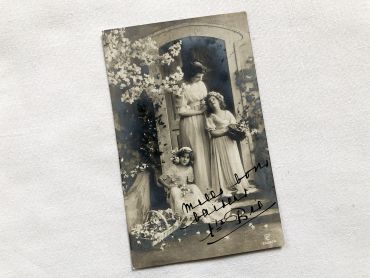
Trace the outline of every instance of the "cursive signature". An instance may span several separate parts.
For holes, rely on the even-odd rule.
[[[245,225],[246,224],[255,219],[276,205],[276,202],[274,202],[268,206],[269,207],[264,208],[264,204],[259,200],[257,203],[246,208],[238,207],[232,209],[225,214],[224,218],[214,223],[208,223],[209,230],[209,234],[204,238],[199,241],[203,241],[209,238],[216,238],[207,242],[207,246],[213,244],[223,239]],[[221,235],[218,234],[223,230],[223,225],[228,221],[234,221],[237,227]],[[252,218],[252,214],[255,214]]]

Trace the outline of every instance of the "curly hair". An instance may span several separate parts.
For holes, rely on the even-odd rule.
[[[189,154],[189,158],[190,162],[189,161],[189,166],[192,166],[194,161],[194,154],[191,148],[187,147],[183,147],[181,148],[175,153],[175,157],[181,158],[180,157],[184,156],[184,154]],[[179,164],[175,162],[176,161],[174,159],[173,162],[175,164]]]
[[[226,105],[224,99],[224,98],[220,93],[213,91],[209,93],[208,93],[205,99],[207,108],[207,113],[210,114],[213,112],[212,108],[210,107],[209,102],[210,97],[214,97],[219,101],[220,107],[222,110],[226,109]]]

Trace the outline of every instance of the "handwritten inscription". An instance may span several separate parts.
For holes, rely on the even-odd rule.
[[[205,193],[204,195],[205,199],[202,203],[202,201],[198,199],[198,204],[194,205],[191,203],[183,203],[182,206],[183,211],[187,211],[185,212],[187,213],[197,207],[203,205],[207,202],[209,202],[221,196],[222,196],[223,192],[222,188],[220,188],[220,192],[216,195],[215,191],[210,191],[209,194]],[[266,168],[270,165],[269,164],[268,160],[266,160],[264,166],[260,163],[253,167],[247,171],[245,173],[242,177],[240,177],[236,174],[234,174],[236,181],[236,183],[232,185],[234,186],[240,183],[242,179],[250,177],[249,176],[249,175],[252,171],[257,172],[259,169]],[[241,200],[236,198],[236,196],[232,196],[234,197],[228,198],[228,204],[230,205],[234,202],[239,200]],[[247,190],[244,190],[245,194],[244,195],[244,199],[247,195]],[[223,207],[225,207],[223,200]],[[194,221],[197,222],[199,221]]]
[[[210,240],[206,243],[209,245],[213,244],[223,239],[273,207],[277,203],[274,202],[268,206],[257,200],[255,204],[245,207],[238,207],[232,208],[226,213],[222,219],[217,220],[212,223],[208,223],[209,233],[205,238],[201,239],[201,241]],[[247,197],[249,192],[245,189],[243,194],[226,198],[226,202],[223,198],[219,203],[220,205],[217,207],[213,200],[218,199],[222,196],[223,192],[221,187],[218,194],[212,190],[208,193],[204,194],[205,199],[204,201],[198,200],[198,204],[187,203],[183,203],[182,206],[183,211],[187,213],[192,211],[193,215],[193,221],[181,229],[185,229],[194,223],[197,223],[206,217],[226,207]],[[244,175],[240,177],[236,174],[234,174],[236,183],[234,185],[240,184],[243,178],[248,178],[252,171],[256,172],[260,169],[270,166],[267,159],[264,164],[259,163],[244,173]],[[226,222],[234,222],[236,226],[234,226],[231,230],[227,230],[225,234],[221,232]],[[202,208],[207,202],[212,202],[213,210],[210,211],[209,208]],[[202,207],[201,213],[193,211],[197,207]]]
[[[236,180],[236,184],[233,185],[240,184],[241,180],[245,178],[249,178],[249,176],[252,171],[257,172],[259,169],[266,168],[270,165],[269,164],[268,160],[266,160],[264,165],[260,163],[256,163],[258,164],[247,171],[245,173],[242,177],[240,177],[236,174],[234,174]]]
[[[194,211],[193,212],[193,221],[187,226],[181,228],[183,229],[187,228],[190,224],[196,223],[200,221],[202,217],[206,217],[211,215],[216,212],[226,207],[227,206],[231,206],[232,204],[245,198],[249,195],[248,194],[247,190],[244,190],[244,194],[240,198],[235,195],[227,198],[227,201],[224,201],[222,198],[218,209],[215,203],[213,203],[213,210],[211,211],[205,208],[202,209],[202,214],[198,215],[198,213]],[[202,205],[211,200],[211,198],[209,201],[201,202],[198,200],[199,204],[194,206],[190,203],[183,203],[182,209],[187,213],[197,207]],[[220,189],[220,194],[222,193],[222,189]]]
[[[267,207],[263,209],[264,205],[260,200],[254,205],[248,207],[250,208],[246,208],[240,207],[234,208],[225,214],[224,219],[217,221],[216,220],[214,224],[209,222],[208,226],[209,230],[209,234],[204,238],[200,240],[202,241],[211,238],[211,240],[207,242],[207,246],[213,244],[223,239],[233,233],[246,224],[255,219],[270,209],[275,206],[276,202],[274,202]],[[236,226],[230,232],[229,230],[222,234],[223,227],[227,221],[234,221]]]

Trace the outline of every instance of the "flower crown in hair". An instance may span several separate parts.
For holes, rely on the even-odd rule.
[[[222,95],[219,93],[215,91],[210,91],[212,92],[208,93],[208,97],[214,96],[215,97],[223,102],[224,100],[224,99],[223,95]]]
[[[190,153],[188,152],[193,152],[191,148],[189,147],[183,147],[179,149],[178,148],[171,150],[171,152],[173,155],[177,155],[179,153],[184,151],[185,152]]]
[[[192,153],[193,152],[191,148],[189,147],[183,147],[179,149],[177,149],[177,148],[171,151],[171,152],[173,156],[171,157],[171,161],[176,164],[180,163],[179,162],[179,154],[182,152],[188,153]]]
[[[183,151],[188,153],[192,152],[192,149],[189,147],[183,147],[179,149],[178,152],[179,154],[179,152],[183,152]]]

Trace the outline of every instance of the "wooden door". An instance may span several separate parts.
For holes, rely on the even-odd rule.
[[[165,95],[165,99],[167,106],[167,113],[168,117],[169,129],[171,140],[171,148],[173,149],[180,148],[181,146],[181,142],[179,133],[180,133],[179,127],[179,123],[180,117],[176,112],[175,102],[174,101],[174,97],[170,94]]]

